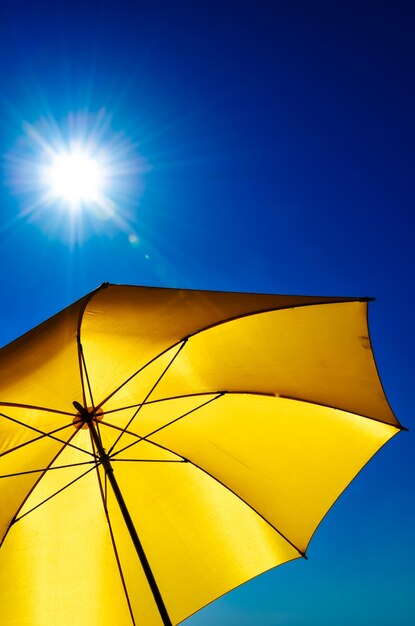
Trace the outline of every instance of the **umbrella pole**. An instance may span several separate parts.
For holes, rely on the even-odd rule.
[[[93,420],[89,418],[88,423],[92,438],[96,447],[100,460],[113,491],[119,506],[145,574],[162,619],[164,626],[173,626],[170,619],[159,589],[132,520],[116,479],[114,473],[110,460],[103,447],[98,434]]]

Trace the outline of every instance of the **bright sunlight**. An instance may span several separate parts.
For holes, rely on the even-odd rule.
[[[70,210],[76,212],[89,203],[102,205],[105,185],[105,168],[100,162],[78,147],[69,151],[54,154],[50,164],[45,167],[43,173],[43,182],[54,199],[64,202]]]
[[[66,118],[57,120],[50,116],[31,123],[23,122],[23,133],[6,156],[6,169],[8,182],[18,198],[21,209],[18,217],[36,221],[43,230],[72,244],[82,241],[93,234],[113,233],[121,230],[129,237],[135,234],[134,223],[137,217],[137,209],[143,189],[143,177],[149,168],[147,162],[136,150],[136,143],[123,133],[112,128],[112,118],[104,109],[95,113],[86,111],[68,114]]]

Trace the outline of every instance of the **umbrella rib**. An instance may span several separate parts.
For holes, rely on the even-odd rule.
[[[66,489],[85,476],[96,468],[100,464],[97,462],[93,466],[58,490],[39,503],[28,511],[17,517],[12,520],[12,524],[17,523],[29,514],[47,502]],[[49,471],[49,467],[47,471]]]
[[[49,432],[34,438],[28,441],[26,441],[10,449],[6,450],[1,453],[0,454],[0,458],[21,448],[25,446],[40,440],[44,438],[44,437],[48,435],[52,435],[71,426],[73,426],[73,422],[64,426],[62,426]]]
[[[142,366],[106,397],[99,404],[96,408],[100,408],[120,390],[149,365],[170,350],[191,338],[212,328],[247,317],[285,310],[301,308],[312,306],[359,302],[371,302],[373,298],[364,297],[362,298],[339,298],[333,301],[302,303],[295,305],[283,306],[266,308],[247,312],[224,319],[206,326],[188,334],[187,336],[171,344]],[[109,285],[104,283],[105,286]],[[92,295],[96,293],[94,291]]]
[[[151,394],[160,382],[179,354],[186,344],[188,339],[184,339],[172,358],[157,379],[148,392],[144,399],[144,403],[147,401]],[[143,405],[142,403],[136,410],[128,422],[124,429],[122,429],[116,440],[112,445],[108,453],[109,456],[113,450],[118,443],[124,433],[129,427],[141,409]]]
[[[81,340],[81,330],[83,318],[88,305],[94,296],[100,291],[109,287],[109,282],[103,282],[100,286],[91,292],[85,299],[79,313],[77,328],[77,334],[78,360],[81,383],[84,409],[87,409],[87,403],[86,399],[84,378],[83,373],[83,368],[85,371],[85,375],[92,406],[94,412],[99,407],[95,407],[91,387]],[[101,436],[99,426],[97,423],[97,431],[101,444]]]
[[[251,395],[269,397],[277,397],[275,393],[255,391],[247,391],[231,390],[223,391],[216,390],[214,391],[205,391],[166,397],[146,401],[145,403],[140,403],[116,409],[105,411],[105,415],[121,411],[135,408],[139,406],[155,404],[166,401],[183,399],[202,396],[219,394],[240,395]]]
[[[111,457],[112,458],[129,448],[143,440],[147,440],[147,438],[155,434],[187,416],[191,414],[205,406],[211,403],[224,395],[224,392],[219,392],[216,396],[212,397],[208,400],[197,406],[188,411],[174,419],[144,436],[141,436],[137,434],[127,430],[128,426],[124,429],[120,429],[127,433],[138,437],[138,440],[131,443],[114,453]],[[115,445],[114,443],[110,451],[114,449]],[[105,421],[105,425],[113,426],[106,422]]]
[[[109,530],[111,541],[121,580],[124,593],[133,625],[136,626],[136,624],[129,596],[125,579],[122,568],[121,562],[116,544],[108,509],[107,507],[106,486],[105,487],[105,493],[103,488],[98,466],[97,465],[96,470],[98,483],[103,507]],[[94,441],[90,432],[92,447],[95,450]]]
[[[82,305],[79,311],[78,318],[76,338],[77,338],[78,354],[78,360],[81,383],[83,400],[84,407],[86,408],[87,406],[85,390],[83,375],[82,360],[81,332],[81,328],[84,315],[86,308],[93,297],[101,290],[109,286],[109,282],[104,282],[97,288],[91,292],[86,296]]]
[[[79,330],[78,344],[78,348],[81,359],[81,363],[80,365],[84,370],[90,398],[93,412],[95,412],[95,405],[92,392],[92,389],[89,376],[84,353],[82,343],[80,339],[80,332]],[[99,424],[97,419],[96,426],[98,436],[102,446],[102,442]],[[85,400],[84,385],[82,376],[81,375],[83,390],[83,396]],[[84,403],[84,407],[87,408],[85,404]]]
[[[36,432],[40,433],[43,437],[49,437],[54,440],[58,442],[73,448],[84,453],[89,455],[94,456],[92,453],[73,444],[69,443],[69,440],[65,441],[54,436],[53,434],[45,432],[35,427],[14,418],[3,413],[0,413],[0,417],[2,417]]]
[[[355,412],[348,409],[342,408],[315,401],[277,393],[242,390],[228,390],[223,392],[215,391],[210,391],[198,392],[149,400],[145,402],[110,410],[105,412],[106,415],[135,408],[144,405],[149,405],[167,401],[176,400],[207,395],[211,395],[217,393],[222,393],[228,395],[250,395],[285,399],[312,404],[326,408],[346,412],[359,417],[375,421],[381,423],[391,425],[399,430],[408,431],[406,427],[399,423],[393,424],[375,418],[364,414]]]
[[[111,540],[120,576],[121,579],[125,597],[128,605],[129,611],[133,625],[136,626],[136,624],[132,608],[131,602],[129,596],[125,579],[117,547],[115,541],[115,539],[106,504],[104,500],[104,495],[102,492],[102,487],[100,483],[101,494],[103,501],[104,510],[108,524]]]
[[[83,371],[85,371],[85,376],[92,407],[93,409],[95,408],[90,381],[87,368],[82,344],[79,338],[78,343],[78,347],[80,355],[81,361],[81,368],[83,365]],[[85,399],[85,393],[83,390],[83,395]],[[82,383],[84,389],[84,384],[82,381]],[[86,409],[86,404],[84,404],[84,405]],[[82,380],[83,382],[83,378],[81,375]]]
[[[79,329],[78,327],[77,341],[79,370],[81,383],[82,392],[83,404],[84,408],[88,407],[87,406],[87,403],[85,389],[83,373],[82,356],[81,346],[80,342]]]
[[[81,462],[59,466],[55,466],[47,468],[30,470],[14,473],[4,475],[0,475],[0,479],[13,477],[17,477],[30,474],[43,472],[60,469],[65,469],[88,464],[92,464],[96,465],[94,461],[84,461],[86,462]]]
[[[185,459],[177,459],[179,460],[173,459],[119,459],[111,457],[111,461],[114,462],[134,462],[157,463],[185,463],[188,461]],[[3,477],[1,476],[0,476],[1,479]]]
[[[6,402],[0,402],[0,406],[19,408],[49,412],[61,415],[65,415],[73,417],[73,413],[47,407],[40,406],[20,403]]]

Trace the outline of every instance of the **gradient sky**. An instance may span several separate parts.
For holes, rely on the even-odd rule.
[[[415,624],[414,581],[415,474],[412,389],[415,351],[413,326],[414,226],[414,119],[415,5],[411,2],[328,1],[210,2],[124,2],[76,0],[69,3],[13,0],[0,7],[0,149],[2,156],[0,191],[0,267],[2,282],[0,341],[2,346],[105,281],[117,283],[275,293],[376,296],[370,307],[371,333],[379,370],[391,405],[401,422],[412,430],[395,437],[365,469],[326,517],[310,545],[308,561],[296,561],[273,570],[217,601],[187,622],[191,626],[295,626],[409,626]],[[28,128],[47,135],[52,127],[67,130],[70,118],[79,126],[106,121],[101,137],[124,166],[114,188],[115,216],[106,219],[93,213],[83,215],[83,229],[71,237],[70,217],[61,207],[40,205],[32,214],[27,209],[40,198],[35,188],[23,188],[24,169],[34,164],[37,155],[28,138]]]

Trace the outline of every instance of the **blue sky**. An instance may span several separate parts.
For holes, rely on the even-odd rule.
[[[277,293],[376,296],[370,308],[372,340],[385,390],[400,421],[411,429],[413,420],[412,385],[414,370],[413,297],[414,251],[414,116],[415,6],[409,2],[330,1],[174,2],[131,3],[120,1],[31,2],[18,0],[2,5],[0,24],[1,115],[0,254],[3,305],[0,311],[0,341],[3,345],[103,282]],[[238,589],[189,620],[189,625],[348,625],[407,626],[415,624],[414,585],[414,433],[399,434],[362,473],[327,516],[310,545],[309,560],[285,565]],[[16,158],[33,165],[37,153],[27,140],[28,126],[42,131],[52,123],[67,130],[69,116],[88,125],[103,116],[108,125],[102,137],[131,168],[116,180],[113,200],[124,223],[85,212],[83,234],[71,240],[69,215],[60,207],[42,205],[31,215],[24,214],[39,192],[16,183]]]

